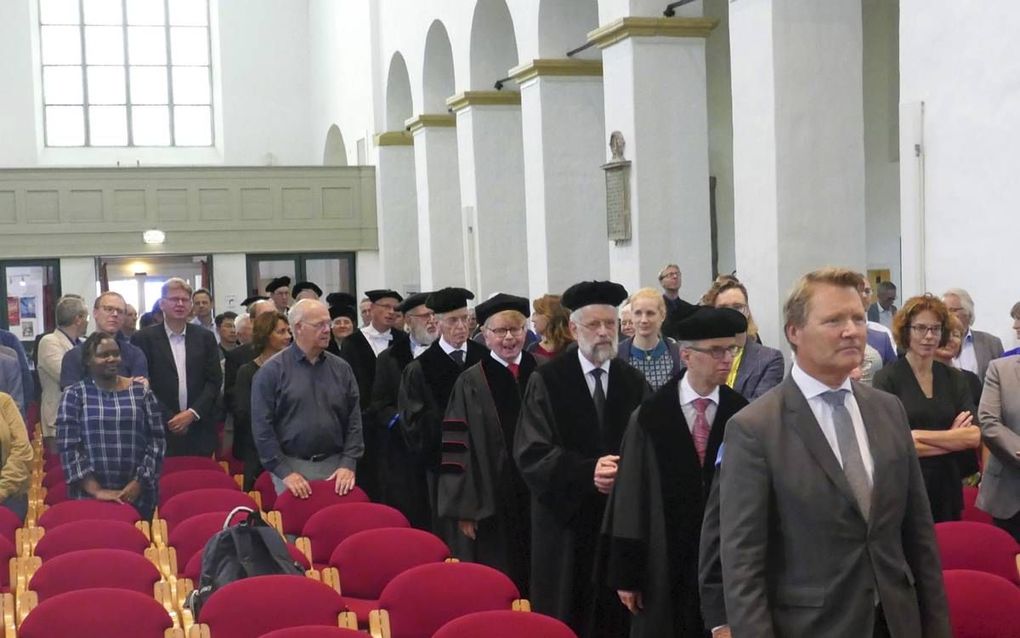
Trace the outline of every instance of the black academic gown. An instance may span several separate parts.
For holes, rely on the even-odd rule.
[[[634,413],[623,439],[619,470],[605,515],[602,531],[606,550],[605,582],[613,590],[641,591],[644,609],[631,619],[631,638],[700,637],[707,633],[699,607],[698,579],[699,542],[705,505],[715,472],[715,462],[723,437],[726,422],[748,403],[740,394],[725,386],[719,387],[719,403],[711,427],[703,466],[699,461],[690,427],[681,408],[678,384],[687,370],[683,370],[663,386]]]
[[[489,356],[460,375],[453,389],[442,427],[442,459],[438,484],[439,515],[455,520],[467,520],[477,523],[476,539],[472,540],[461,534],[452,547],[455,556],[460,560],[485,564],[504,572],[514,581],[523,597],[528,597],[528,579],[530,567],[530,494],[513,461],[511,452],[524,389],[537,364],[533,356],[526,352],[521,355],[517,380],[505,365]]]
[[[371,398],[376,373],[377,357],[362,330],[357,330],[340,343],[340,355],[351,367],[358,384],[359,394],[362,399],[362,416],[364,447],[364,453],[358,464],[357,483],[373,501],[381,501],[381,492],[380,459],[382,455],[382,433],[378,424],[371,411]],[[409,340],[408,336],[400,330],[391,329],[390,347]]]
[[[431,530],[431,520],[424,466],[417,457],[410,453],[399,424],[398,395],[403,371],[413,360],[410,341],[406,340],[386,349],[377,357],[375,376],[371,398],[371,411],[378,427],[382,433],[383,445],[380,478],[381,502],[397,509],[403,513],[415,528]]]
[[[599,426],[593,401],[582,371],[575,344],[534,372],[529,380],[514,441],[514,458],[531,492],[532,522],[532,563],[530,581],[530,594],[534,610],[566,621],[582,638],[597,636],[619,636],[626,622],[625,611],[613,592],[603,585],[596,586],[593,574],[600,527],[607,499],[594,488],[595,465],[599,457],[618,453],[622,436],[631,414],[651,391],[642,374],[623,360],[613,358],[609,371],[604,425]]]

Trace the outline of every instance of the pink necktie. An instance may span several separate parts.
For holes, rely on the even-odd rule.
[[[696,450],[699,458],[699,461],[703,466],[706,453],[710,431],[710,426],[706,414],[707,407],[712,403],[710,399],[704,398],[697,398],[693,402],[696,412],[693,430],[693,438]]]

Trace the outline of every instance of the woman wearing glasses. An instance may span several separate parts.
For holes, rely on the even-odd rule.
[[[618,357],[626,361],[641,372],[653,390],[657,390],[676,374],[682,367],[678,345],[662,337],[662,325],[666,318],[666,306],[663,296],[657,291],[651,288],[642,288],[635,292],[628,301],[633,319],[634,336],[620,341],[618,349]]]
[[[959,520],[963,506],[961,472],[953,453],[976,448],[980,442],[980,431],[973,421],[974,403],[966,378],[956,370],[936,360],[936,351],[950,340],[949,312],[943,302],[930,294],[910,298],[893,318],[893,333],[898,346],[906,352],[905,356],[879,371],[874,378],[874,387],[897,395],[904,406],[911,427],[935,522]]]

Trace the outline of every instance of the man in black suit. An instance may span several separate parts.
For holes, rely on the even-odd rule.
[[[171,278],[162,287],[160,304],[165,322],[137,331],[132,340],[143,352],[149,364],[149,380],[151,389],[159,402],[167,430],[167,455],[211,456],[216,448],[216,404],[222,381],[218,348],[212,332],[188,323],[192,302],[192,288],[184,279]]]
[[[682,274],[678,264],[668,264],[658,273],[658,279],[663,290],[663,296],[666,306],[668,319],[672,322],[680,321],[689,316],[696,310],[697,306],[680,298],[679,293],[682,283]]]

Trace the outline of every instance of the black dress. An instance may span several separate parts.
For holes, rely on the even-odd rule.
[[[235,457],[243,462],[244,490],[252,490],[256,479],[263,470],[253,436],[251,424],[251,392],[254,375],[261,368],[255,359],[238,368],[233,394],[234,435],[233,452]]]
[[[957,371],[939,362],[933,362],[933,398],[925,396],[906,358],[902,356],[894,363],[881,369],[874,377],[874,387],[896,395],[902,402],[912,429],[929,430],[948,430],[959,413],[965,411],[976,412],[970,388],[965,377]],[[955,453],[920,458],[921,468],[935,522],[960,520],[963,503],[962,494],[961,471]]]

